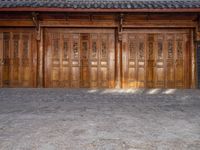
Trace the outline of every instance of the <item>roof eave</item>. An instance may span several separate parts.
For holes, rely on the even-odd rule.
[[[181,12],[200,12],[200,8],[168,8],[158,9],[154,8],[150,9],[110,9],[92,8],[88,9],[74,8],[60,8],[38,7],[37,8],[31,7],[17,7],[15,8],[0,8],[0,12],[8,12],[27,11],[48,12]]]

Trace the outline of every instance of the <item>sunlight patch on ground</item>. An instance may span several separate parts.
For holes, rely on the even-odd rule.
[[[154,94],[158,94],[160,91],[160,89],[152,89],[148,91],[147,94],[151,94],[150,95]]]
[[[88,93],[95,93],[99,90],[95,89],[91,89],[93,90],[88,90]]]
[[[176,91],[176,89],[168,89],[164,91],[163,94],[174,94]]]
[[[106,89],[102,91],[101,94],[115,93],[124,94],[124,93],[131,94],[137,94],[141,92],[142,91],[144,90],[141,89]]]
[[[159,89],[161,88],[150,89],[130,88],[128,89],[90,89],[86,92],[93,94],[92,93],[110,94],[127,94],[125,93],[130,94],[145,94],[149,95],[160,94],[168,94],[166,95],[172,94],[176,94],[174,93],[178,90],[174,89]]]

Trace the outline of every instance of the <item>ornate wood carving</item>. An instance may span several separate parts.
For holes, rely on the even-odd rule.
[[[63,48],[63,58],[68,59],[69,57],[69,53],[68,55],[69,51],[69,46],[68,39],[64,39]]]
[[[73,50],[72,48],[73,52],[73,58],[78,58],[78,52],[79,54],[78,45],[77,41],[74,40],[73,43]]]
[[[42,39],[40,39],[41,37],[41,30],[39,18],[39,13],[33,12],[32,13],[32,20],[36,28],[36,40],[38,40],[38,41]]]

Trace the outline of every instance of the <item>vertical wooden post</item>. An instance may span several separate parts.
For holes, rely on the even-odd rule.
[[[190,60],[189,58],[190,62],[191,70],[191,76],[190,74],[191,78],[190,77],[191,81],[191,83],[190,81],[191,85],[190,88],[196,88],[196,49],[194,45],[194,32],[195,31],[191,30],[190,35]]]
[[[2,82],[3,78],[2,80],[3,72],[3,65],[4,61],[3,58],[4,60],[3,55],[3,33],[0,33],[0,89],[3,85]]]
[[[195,86],[196,88],[200,88],[200,17],[198,17],[198,21],[195,33],[195,59],[194,57],[195,61],[195,75],[196,79],[195,82]]]
[[[40,28],[38,32],[40,33],[38,33],[37,46],[37,87],[41,88],[44,87],[44,75],[43,77],[44,73],[44,50],[43,52],[44,48],[43,44],[44,40],[43,42],[44,31],[43,30],[45,29],[41,28]]]
[[[116,49],[115,58],[116,62],[114,63],[116,63],[115,68],[115,88],[122,88],[122,39],[123,25],[123,21],[124,15],[122,14],[120,14],[118,22],[118,27],[116,31]]]
[[[195,43],[197,43],[196,46],[196,67],[197,65],[196,70],[196,79],[197,77],[196,82],[196,87],[200,89],[200,40]]]
[[[43,83],[44,79],[43,75],[44,73],[44,55],[43,48],[44,50],[43,43],[44,41],[43,40],[44,32],[43,34],[44,30],[43,32],[44,29],[40,27],[40,23],[38,18],[39,14],[39,13],[32,12],[32,20],[35,26],[36,30],[36,34],[37,48],[37,59],[36,80],[36,87],[40,87],[38,88],[44,87],[44,81]]]
[[[122,65],[122,57],[121,59],[122,53],[122,42],[120,41],[118,35],[119,37],[118,33],[119,34],[117,30],[116,32],[116,38],[117,36],[116,41],[116,46],[115,61],[116,61],[115,64],[115,88],[121,88],[121,77],[122,71],[121,73]]]

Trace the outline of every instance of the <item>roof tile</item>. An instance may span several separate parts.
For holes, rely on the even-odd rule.
[[[79,8],[83,9],[98,8],[103,9],[107,8],[122,9],[151,9],[162,8],[160,9],[168,8],[172,8],[176,9],[181,8],[200,8],[200,0],[175,0],[177,1],[169,0],[120,0],[0,0],[0,8],[5,8],[26,7],[32,7],[36,8],[38,7],[67,8]]]

